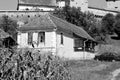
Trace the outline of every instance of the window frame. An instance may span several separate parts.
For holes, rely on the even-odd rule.
[[[64,38],[63,33],[60,33],[60,44],[63,45],[64,45]]]
[[[43,43],[45,43],[45,32],[38,32],[38,44]]]
[[[75,38],[74,41],[74,51],[83,51],[84,49],[84,40],[80,38]],[[82,43],[82,44],[81,45],[81,43]]]
[[[30,45],[31,45],[33,41],[33,32],[28,32],[28,42],[27,40],[29,46]]]

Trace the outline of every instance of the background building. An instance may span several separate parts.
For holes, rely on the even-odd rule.
[[[34,10],[47,11],[53,11],[56,7],[56,0],[18,0],[18,5],[17,10]]]
[[[120,0],[107,0],[107,8],[113,10],[120,11]]]

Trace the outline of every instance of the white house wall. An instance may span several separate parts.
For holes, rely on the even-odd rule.
[[[23,48],[28,47],[27,43],[28,37],[27,39],[28,34],[26,33],[19,33],[18,38],[18,45],[19,43],[18,48]]]
[[[110,14],[116,15],[117,13],[109,11],[105,10],[107,11],[103,10],[96,9],[88,8],[88,11],[94,14],[95,15],[102,16],[104,16],[108,13],[112,13]]]
[[[58,56],[63,57],[69,59],[90,59],[94,58],[95,54],[87,52],[81,51],[79,51],[75,52],[74,49],[74,40],[73,36],[70,36],[73,34],[66,34],[68,35],[66,36],[64,34],[63,38],[63,45],[60,44],[61,36],[58,32],[57,37],[57,54]],[[67,33],[62,33],[65,34]]]
[[[73,7],[81,7],[81,11],[84,11],[82,12],[87,11],[88,7],[88,1],[86,0],[70,0],[70,6]]]
[[[112,10],[116,10],[120,11],[120,1],[108,1],[107,4],[107,8]]]
[[[38,48],[39,50],[39,48],[45,50],[51,50],[53,52],[57,51],[56,50],[56,32],[52,31],[54,32],[45,32],[45,43],[39,43],[41,44],[37,45],[38,36],[38,32],[34,32],[33,34],[33,38],[34,48]],[[18,48],[32,48],[32,45],[28,45],[28,33],[20,33],[18,36],[18,44],[19,44]]]
[[[60,8],[65,7],[65,1],[58,1],[57,4]]]
[[[59,55],[61,57],[68,57],[69,59],[70,55],[71,54],[73,53],[73,39],[65,36],[63,36],[63,46],[61,43],[61,35],[59,34],[57,34],[57,55]],[[64,34],[63,33],[63,35],[64,35]]]
[[[44,11],[54,11],[54,8],[46,7],[41,7],[43,6],[38,7],[28,6],[19,6],[19,10],[24,10],[28,9],[31,10],[35,10],[36,8],[41,10]]]

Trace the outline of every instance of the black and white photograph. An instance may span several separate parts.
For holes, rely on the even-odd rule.
[[[120,80],[120,0],[0,0],[0,80]]]

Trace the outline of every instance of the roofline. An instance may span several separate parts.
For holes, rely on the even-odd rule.
[[[120,13],[120,11],[117,11],[105,9],[93,7],[88,6],[88,8],[100,10],[112,12],[116,13]]]
[[[32,6],[45,7],[56,8],[58,6],[54,5],[42,5],[36,4],[24,3],[20,3],[17,5],[22,6],[20,5],[27,6]]]
[[[78,27],[78,26],[67,21],[57,17],[50,14],[48,15],[51,16],[63,21],[68,24],[73,25],[74,25],[74,28],[78,28],[82,30],[88,34],[89,36],[89,37],[86,37],[86,38],[82,36],[78,36],[80,35],[77,36],[90,40],[91,40],[95,42],[96,42],[94,38],[91,37],[87,32],[88,31],[85,31],[82,27]],[[77,34],[73,32],[73,33],[77,35]],[[90,36],[91,38],[89,38]]]
[[[37,11],[33,10],[23,10],[25,11],[21,10],[0,10],[0,13],[5,13],[16,12],[17,14],[17,12],[21,13],[19,12],[24,13],[38,12],[54,12],[52,11],[39,11],[35,10]]]

